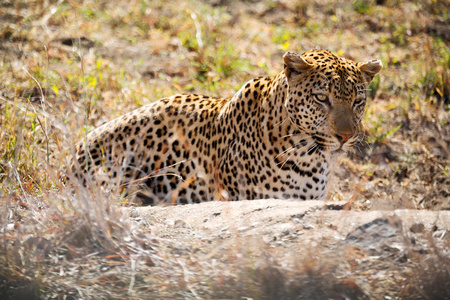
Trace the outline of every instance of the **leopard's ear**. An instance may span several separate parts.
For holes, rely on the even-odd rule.
[[[379,73],[382,68],[382,62],[379,60],[372,60],[367,62],[359,64],[359,67],[363,75],[365,76],[369,83],[377,73]]]
[[[313,64],[308,63],[303,57],[295,53],[291,52],[286,52],[283,57],[283,58],[285,65],[285,73],[288,78],[289,78],[294,74],[301,74],[306,72],[312,69],[315,65]]]

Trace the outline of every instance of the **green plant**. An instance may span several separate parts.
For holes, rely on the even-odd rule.
[[[380,76],[375,76],[370,84],[368,88],[368,91],[369,97],[373,99],[379,90],[380,88],[381,79]]]
[[[450,48],[440,39],[436,39],[429,47],[430,62],[424,66],[422,73],[422,77],[420,81],[420,85],[425,91],[426,98],[435,97],[446,106],[450,105]]]
[[[372,8],[373,4],[371,0],[359,0],[351,2],[356,10],[357,11],[362,14],[371,14],[372,12]]]

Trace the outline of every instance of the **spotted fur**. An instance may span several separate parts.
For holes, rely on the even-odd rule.
[[[153,204],[161,201],[174,204],[219,200],[261,199],[267,198],[313,200],[323,199],[332,169],[341,153],[348,151],[358,140],[358,128],[366,102],[366,92],[371,79],[382,69],[381,61],[375,60],[360,64],[334,55],[328,51],[314,50],[300,55],[288,52],[284,56],[284,70],[274,77],[260,77],[248,82],[231,98],[217,98],[193,94],[168,97],[137,109],[99,127],[88,134],[86,143],[80,143],[70,169],[75,177],[85,183],[96,181],[103,186],[120,187],[129,195],[137,195],[143,203]]]

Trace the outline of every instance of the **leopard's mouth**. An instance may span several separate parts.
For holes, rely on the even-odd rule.
[[[342,147],[342,145],[339,149],[331,151],[332,156],[333,155],[337,155],[346,153],[348,151],[343,150]]]
[[[316,134],[312,134],[311,136],[315,144],[317,144],[318,147],[325,149],[327,148],[327,140],[322,137]]]
[[[334,142],[329,140],[328,138],[321,136],[317,134],[312,134],[311,136],[316,146],[317,147],[322,150],[333,152],[341,149],[343,145],[339,145],[339,147],[337,148]]]

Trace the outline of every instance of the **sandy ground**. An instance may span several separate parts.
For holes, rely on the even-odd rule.
[[[191,232],[200,237],[221,238],[232,235],[249,236],[259,236],[265,240],[270,240],[277,235],[287,232],[321,232],[325,234],[332,234],[343,237],[353,231],[359,226],[369,223],[378,218],[397,217],[402,223],[402,227],[406,230],[415,224],[423,224],[425,229],[431,230],[435,226],[444,230],[450,230],[450,211],[422,211],[405,209],[378,211],[348,211],[342,210],[343,202],[306,201],[302,202],[271,199],[233,202],[212,202],[180,206],[158,207],[144,207],[128,208],[132,217],[144,220],[152,225],[152,229],[159,235],[167,235],[169,230],[176,228],[185,228],[187,232]]]
[[[208,257],[212,255],[208,251],[228,240],[232,241],[236,238],[243,238],[249,242],[247,247],[255,247],[256,252],[260,246],[258,240],[269,245],[276,245],[283,244],[287,247],[295,248],[310,241],[327,239],[349,243],[366,239],[369,244],[371,237],[375,248],[384,239],[388,239],[394,236],[402,237],[410,233],[417,233],[430,232],[440,238],[446,236],[450,226],[450,211],[434,211],[401,209],[397,210],[347,211],[342,209],[344,202],[307,201],[303,202],[279,200],[272,199],[234,202],[213,202],[180,206],[123,208],[129,211],[129,215],[144,226],[148,226],[154,235],[192,245],[202,243],[202,250]]]
[[[230,276],[233,280],[230,287],[246,280],[239,277],[239,269],[270,265],[281,266],[285,272],[299,270],[303,274],[310,274],[308,278],[292,279],[306,282],[310,280],[315,287],[320,286],[314,279],[349,280],[350,285],[343,289],[350,293],[349,299],[394,299],[412,287],[424,284],[417,278],[425,278],[431,287],[437,282],[438,296],[446,293],[439,276],[433,268],[446,262],[438,259],[450,255],[450,211],[411,210],[407,209],[359,211],[343,210],[344,202],[307,201],[303,202],[279,200],[272,199],[234,202],[213,202],[180,206],[122,208],[144,229],[168,243],[160,242],[160,247],[167,246],[170,257],[191,263],[191,269],[201,278],[201,274],[207,274],[205,278]]]

